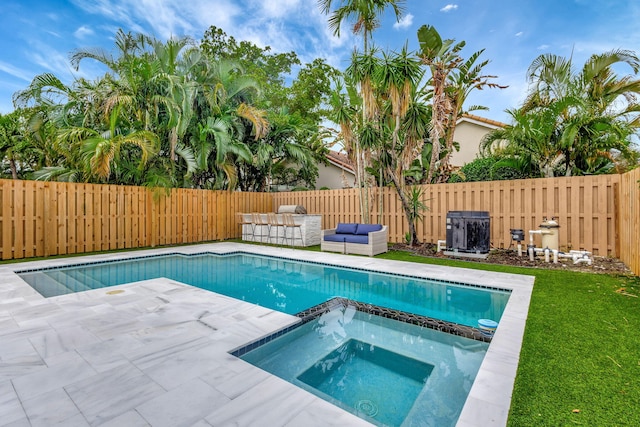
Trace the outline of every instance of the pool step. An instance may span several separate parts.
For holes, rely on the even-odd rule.
[[[50,272],[34,272],[32,273],[27,273],[22,275],[22,278],[30,284],[34,289],[45,297],[50,297],[72,293],[75,292],[74,291],[48,274]]]
[[[60,283],[67,288],[72,292],[80,292],[92,289],[81,281],[74,277],[68,272],[60,270],[55,270],[44,273]]]
[[[84,287],[87,287],[83,290],[90,290],[102,288],[107,287],[103,283],[95,279],[80,269],[74,269],[66,272],[69,276],[82,283]]]

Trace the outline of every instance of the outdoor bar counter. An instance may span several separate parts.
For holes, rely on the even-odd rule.
[[[297,227],[284,227],[283,214],[274,214],[277,224],[273,223],[269,225],[269,214],[264,213],[258,214],[260,221],[254,221],[252,213],[242,213],[242,239],[246,241],[250,241],[274,244],[285,244],[295,246],[308,246],[319,245],[321,241],[321,215],[317,214],[290,214],[296,226]]]

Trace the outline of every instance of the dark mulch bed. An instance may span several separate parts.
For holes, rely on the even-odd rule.
[[[557,269],[595,273],[620,274],[632,274],[628,267],[619,259],[594,255],[592,265],[588,265],[585,263],[574,264],[571,258],[560,258],[557,264],[545,262],[542,256],[537,257],[535,261],[531,262],[526,254],[526,247],[522,248],[525,253],[522,257],[518,256],[517,251],[513,249],[492,249],[486,259],[479,259],[464,257],[450,257],[436,251],[437,248],[435,244],[426,243],[422,245],[411,247],[405,244],[394,244],[391,249],[411,252],[415,254],[429,257],[462,259],[466,261],[506,265],[521,267],[525,267],[549,269]]]

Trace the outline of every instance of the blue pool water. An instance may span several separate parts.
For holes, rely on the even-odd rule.
[[[357,311],[353,306],[344,306],[333,310],[273,340],[242,355],[242,359],[290,382],[376,425],[395,426],[455,426],[488,347],[486,343]]]
[[[376,273],[312,263],[240,253],[225,255],[207,254],[189,255],[176,254],[18,273],[23,279],[44,296],[48,297],[150,279],[164,277],[290,314],[295,314],[337,296],[474,327],[479,319],[491,319],[499,321],[509,297],[509,292],[505,291],[469,287],[458,284],[380,273]]]

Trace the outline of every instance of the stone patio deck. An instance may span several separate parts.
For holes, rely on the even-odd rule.
[[[233,243],[208,244],[10,264],[0,266],[0,426],[48,426],[58,424],[72,426],[252,426],[363,426],[369,423],[283,380],[230,355],[228,351],[299,321],[296,317],[163,278],[44,299],[15,274],[16,270],[167,253],[235,252],[240,251],[353,267],[512,289],[512,294],[458,422],[458,426],[504,426],[506,422],[534,277],[435,266],[385,260]]]

